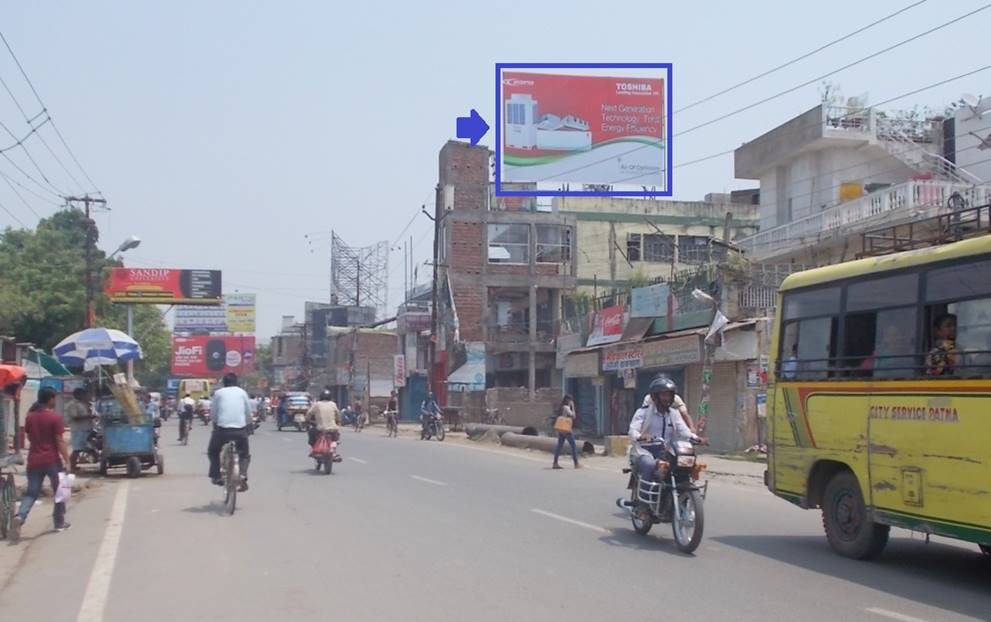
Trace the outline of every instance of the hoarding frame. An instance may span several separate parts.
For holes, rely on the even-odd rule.
[[[614,197],[673,197],[673,173],[672,140],[674,135],[672,123],[673,117],[673,64],[669,62],[665,63],[495,63],[495,196],[544,196],[548,197],[585,196]],[[520,190],[514,191],[502,190],[501,171],[502,149],[502,73],[503,69],[661,69],[666,70],[665,96],[666,137],[665,148],[666,154],[665,189],[661,191],[606,191]]]

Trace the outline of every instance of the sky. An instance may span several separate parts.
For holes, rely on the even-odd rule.
[[[756,75],[911,4],[914,0],[801,3],[790,1],[637,2],[457,2],[389,3],[177,1],[164,3],[91,1],[5,3],[0,27],[79,162],[107,200],[111,211],[97,214],[101,247],[109,252],[132,233],[140,236],[142,245],[124,256],[127,266],[222,269],[225,290],[257,293],[259,337],[278,333],[282,315],[302,316],[304,301],[329,299],[329,242],[319,233],[334,230],[353,246],[412,239],[420,283],[430,276],[432,222],[416,212],[432,203],[440,148],[455,135],[455,119],[473,108],[493,122],[495,62],[672,62],[675,109]],[[845,94],[877,102],[986,65],[991,9],[827,78]],[[673,117],[676,133],[798,85],[984,5],[980,0],[928,1],[844,42]],[[676,165],[739,146],[819,103],[821,80],[674,140],[674,199],[699,200],[707,193],[754,186],[755,182],[734,179],[732,154],[682,167]],[[28,227],[59,209],[57,195],[94,190],[48,126],[24,142],[35,163],[20,148],[4,152],[0,172],[15,185],[0,182],[0,203]],[[991,95],[991,70],[889,104],[888,109],[927,106],[940,111],[963,93]],[[42,110],[5,49],[0,48],[0,75],[29,117]],[[5,147],[28,132],[25,118],[6,93],[0,92],[0,142]],[[402,301],[403,252],[390,253],[390,306]],[[0,211],[0,227],[20,225],[7,211]],[[491,131],[481,142],[492,147]]]

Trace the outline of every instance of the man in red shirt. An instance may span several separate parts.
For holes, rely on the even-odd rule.
[[[53,389],[46,387],[39,391],[38,400],[26,417],[25,430],[30,442],[27,464],[28,485],[21,502],[19,510],[12,523],[12,541],[18,541],[20,529],[40,494],[45,478],[49,479],[53,492],[58,488],[59,474],[65,464],[69,464],[69,452],[63,435],[64,431],[63,418],[54,411],[56,393]],[[63,531],[71,525],[65,521],[65,502],[54,504],[53,516],[55,531]]]

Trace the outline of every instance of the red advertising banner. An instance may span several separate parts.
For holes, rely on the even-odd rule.
[[[172,343],[172,374],[176,376],[211,377],[218,377],[230,372],[244,374],[253,372],[255,364],[255,336],[182,336],[174,335]]]
[[[507,182],[563,181],[590,184],[665,184],[667,136],[666,117],[665,79],[660,77],[614,77],[561,75],[504,71],[501,78],[502,120],[502,179]]]
[[[113,268],[109,277],[105,284],[105,292],[114,303],[220,305],[222,301],[221,271],[211,270],[162,269],[157,268]]]
[[[618,341],[622,338],[624,326],[625,310],[624,306],[619,305],[605,308],[594,314],[592,328],[586,345],[589,346],[601,345]]]

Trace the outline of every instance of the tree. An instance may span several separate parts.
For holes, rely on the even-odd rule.
[[[4,258],[0,282],[0,334],[10,335],[48,351],[62,339],[84,327],[86,310],[85,268],[86,220],[80,209],[65,209],[39,222],[34,231],[8,228],[0,236],[0,257]],[[138,379],[147,386],[163,386],[168,375],[170,350],[169,335],[160,311],[154,306],[136,306],[135,311],[135,338],[142,346],[145,358],[135,365]],[[97,325],[126,330],[126,308],[112,304],[102,291],[96,292]],[[103,268],[122,264],[109,261],[101,250],[94,248],[92,256],[97,291],[102,282]]]

